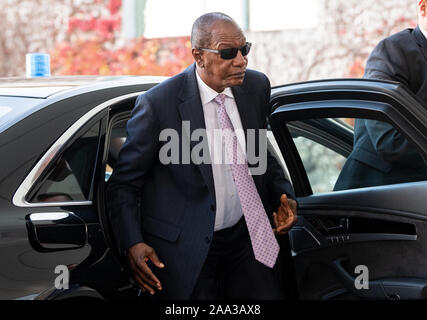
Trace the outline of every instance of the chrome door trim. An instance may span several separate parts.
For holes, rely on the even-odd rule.
[[[65,131],[54,143],[37,163],[19,186],[12,199],[13,204],[18,207],[33,208],[38,207],[71,206],[69,205],[78,206],[83,206],[92,205],[92,201],[77,201],[57,202],[35,203],[30,203],[26,200],[26,196],[33,186],[36,181],[40,178],[45,169],[56,156],[73,135],[83,126],[99,113],[111,105],[122,101],[131,98],[138,96],[147,91],[142,91],[140,92],[135,92],[111,99],[95,107],[85,114]]]
[[[17,298],[13,299],[14,300],[34,300],[37,296],[41,295],[38,293],[37,294],[33,294]]]
[[[29,215],[29,219],[31,222],[42,221],[54,221],[64,219],[69,217],[71,213],[67,212],[46,212],[44,213],[33,213]]]

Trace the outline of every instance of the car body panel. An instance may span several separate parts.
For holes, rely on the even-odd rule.
[[[147,90],[157,83],[149,79],[145,82],[129,81],[114,83],[109,81],[83,87],[79,87],[54,94],[44,99],[29,112],[9,122],[9,126],[0,134],[0,165],[1,169],[0,174],[0,256],[9,258],[0,261],[0,299],[14,299],[29,296],[37,296],[46,290],[54,287],[56,278],[55,269],[58,265],[68,266],[70,271],[70,286],[87,284],[104,297],[111,297],[126,293],[117,289],[129,286],[128,275],[124,274],[122,268],[106,244],[99,217],[98,207],[95,203],[97,195],[92,195],[92,201],[84,203],[65,203],[39,204],[27,206],[18,206],[13,204],[13,197],[21,184],[46,153],[67,130],[77,123],[74,134],[78,136],[81,128],[87,125],[87,121],[98,121],[102,122],[98,145],[99,153],[96,165],[96,179],[100,178],[104,143],[109,111],[112,104],[120,104],[120,97],[124,97],[124,101],[129,109],[133,107],[137,94]],[[68,220],[55,225],[54,220],[32,222],[29,217],[48,213],[68,213],[77,218],[80,222]],[[68,245],[57,232],[70,230],[71,225],[79,230],[78,224],[86,231],[80,238],[70,239]],[[70,133],[56,151],[61,153],[74,136]],[[107,274],[111,281],[105,282]],[[52,154],[51,163],[57,154]],[[87,237],[83,246],[82,237]],[[99,186],[95,182],[94,191]],[[46,234],[50,234],[50,239],[46,239]],[[91,117],[84,118],[89,113]],[[45,238],[40,239],[43,233]],[[20,97],[15,99],[28,99]],[[79,123],[82,118],[86,120]]]

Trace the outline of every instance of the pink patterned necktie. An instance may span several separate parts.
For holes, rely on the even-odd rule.
[[[232,139],[225,139],[225,151],[227,155],[233,155],[231,166],[233,179],[234,180],[247,226],[256,260],[271,268],[275,265],[280,248],[275,236],[252,177],[249,173],[248,164],[242,150],[238,143],[235,134]],[[214,99],[218,106],[217,111],[220,128],[225,131],[230,130],[234,133],[234,128],[225,108],[224,102],[226,97],[224,94],[220,94]],[[237,159],[245,159],[244,161],[234,161]]]

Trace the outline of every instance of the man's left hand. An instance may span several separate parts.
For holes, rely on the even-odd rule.
[[[281,203],[277,211],[273,215],[275,227],[273,230],[276,235],[284,235],[296,224],[297,220],[297,203],[295,200],[287,198],[286,194],[282,194],[280,201]]]

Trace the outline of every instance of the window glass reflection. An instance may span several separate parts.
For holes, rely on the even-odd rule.
[[[56,202],[79,201],[90,200],[92,183],[96,158],[98,149],[100,123],[98,122],[93,126],[64,151],[60,157],[55,162],[47,174],[47,177],[37,189],[30,194],[30,202]]]

